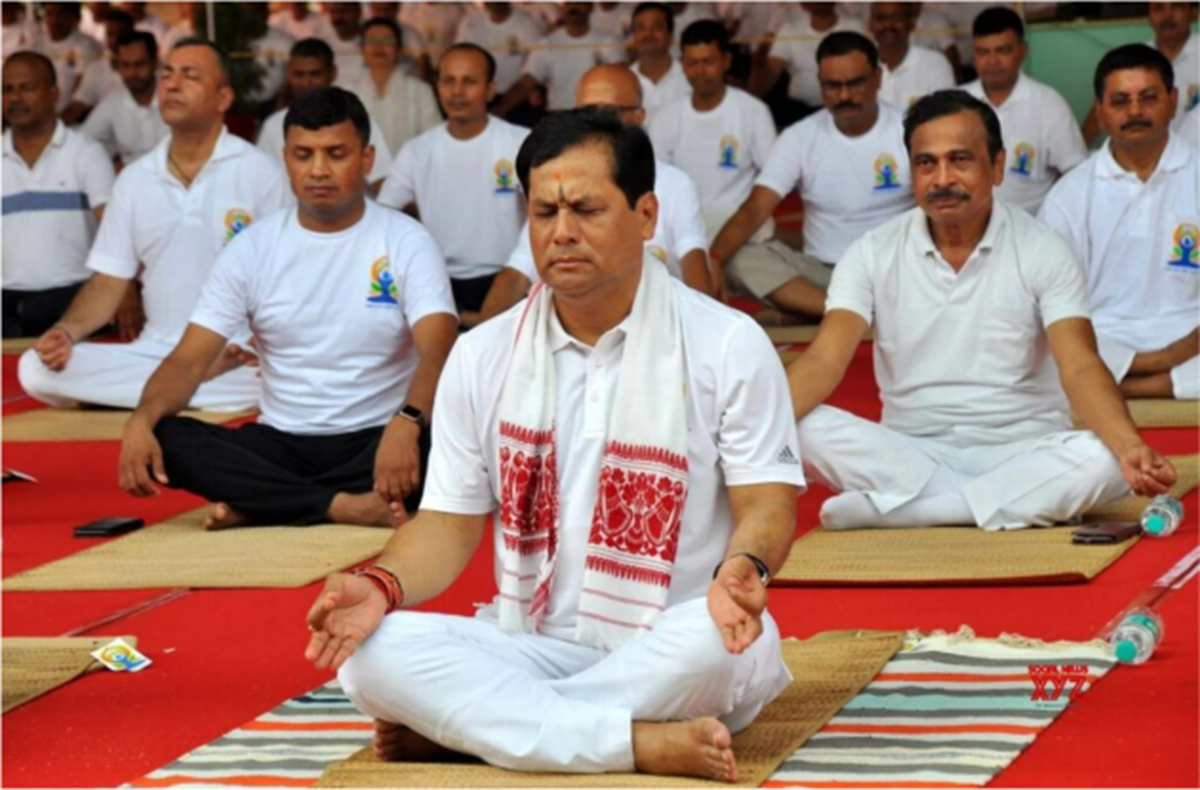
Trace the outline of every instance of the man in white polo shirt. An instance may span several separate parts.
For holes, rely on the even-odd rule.
[[[781,657],[778,629],[766,611],[766,581],[784,560],[793,539],[797,490],[804,487],[786,385],[773,348],[752,318],[715,303],[675,280],[642,249],[655,224],[654,153],[645,132],[608,111],[585,109],[552,114],[528,136],[517,167],[530,204],[532,242],[543,283],[524,305],[462,337],[447,362],[438,391],[430,471],[420,513],[395,533],[376,564],[355,575],[332,575],[308,616],[313,634],[305,655],[322,669],[333,665],[351,701],[376,721],[376,748],[385,759],[411,759],[420,740],[514,770],[589,773],[632,770],[732,781],[738,778],[730,734],[745,728],[791,681]],[[474,618],[404,611],[438,595],[462,573],[492,519],[499,595]]]
[[[223,116],[233,102],[230,58],[214,44],[202,39],[182,39],[168,55],[159,77],[159,107],[172,134],[151,152],[122,171],[86,264],[95,274],[74,300],[66,315],[21,357],[17,373],[26,394],[58,407],[80,402],[133,409],[148,377],[179,340],[217,254],[229,240],[257,220],[289,203],[282,171],[264,155],[224,129]],[[235,410],[257,406],[260,386],[253,370],[243,369],[226,372],[219,366],[191,399],[191,408]],[[140,278],[147,326],[135,342],[127,345],[82,343],[85,338],[110,321],[133,278]]]
[[[905,133],[919,206],[863,236],[839,262],[829,292],[827,312],[813,346],[788,368],[802,450],[809,473],[840,493],[822,506],[821,523],[830,528],[971,525],[993,531],[1063,523],[1130,492],[1149,496],[1167,491],[1176,478],[1172,465],[1142,441],[1112,378],[1096,352],[1083,274],[1067,243],[1026,212],[994,200],[994,188],[1003,180],[1006,164],[998,118],[988,106],[963,91],[942,91],[918,101],[905,117]],[[873,329],[875,364],[883,406],[882,425],[821,404],[835,390],[867,329]],[[1094,432],[1072,431],[1069,405]]]
[[[447,49],[439,64],[437,90],[447,121],[404,145],[379,194],[380,204],[402,210],[414,206],[421,220],[438,243],[445,256],[455,300],[465,327],[475,326],[490,286],[514,244],[526,215],[519,193],[514,162],[528,131],[489,114],[488,105],[495,93],[494,76],[495,61],[488,52],[473,44],[462,43]],[[464,226],[464,217],[469,221],[469,231]]]
[[[643,246],[650,255],[665,264],[671,274],[696,290],[709,295],[712,291],[708,267],[706,231],[697,190],[691,179],[681,170],[656,158],[654,191],[660,207],[653,237]],[[641,107],[640,84],[629,66],[615,65],[596,66],[581,79],[577,95],[577,107],[595,107],[616,111],[623,123],[643,126],[646,112]],[[510,308],[523,298],[539,277],[534,260],[528,221],[520,233],[518,242],[503,270],[498,274],[482,310],[481,320],[487,320]]]
[[[1008,165],[1004,181],[997,189],[997,197],[1007,203],[1018,206],[1035,215],[1057,178],[1088,158],[1088,152],[1082,134],[1069,105],[1054,89],[1021,72],[1028,49],[1024,39],[1024,22],[1010,8],[996,7],[985,10],[976,17],[973,30],[975,59],[980,78],[964,87],[967,92],[989,104],[1000,119]]]
[[[698,187],[708,235],[713,236],[749,195],[755,178],[766,164],[776,138],[775,127],[766,104],[740,89],[726,84],[726,76],[732,61],[731,45],[726,30],[719,22],[706,19],[684,30],[682,63],[693,93],[662,107],[648,127],[658,158],[681,169],[693,179]]]
[[[589,69],[598,64],[625,62],[625,53],[622,43],[610,35],[593,30],[589,21],[593,6],[592,2],[564,2],[562,27],[537,42],[526,63],[523,75],[506,94],[496,110],[497,115],[504,116],[514,108],[524,103],[531,93],[540,86],[545,88],[547,93],[547,109],[551,111],[572,108],[578,82]]]
[[[876,47],[859,33],[839,32],[826,37],[819,47],[817,57],[826,109],[789,128],[778,140],[751,193],[713,241],[711,255],[720,282],[724,266],[731,280],[757,297],[793,314],[820,316],[824,313],[825,293],[833,267],[853,241],[914,205],[900,111],[877,100],[880,77]],[[746,244],[761,237],[761,230],[785,196],[795,188],[805,205],[803,253],[779,241]]]
[[[1096,114],[1109,138],[1104,147],[1055,186],[1044,203],[1039,217],[1066,239],[1084,265],[1100,353],[1127,397],[1200,398],[1200,316],[1197,311],[1200,300],[1200,154],[1169,129],[1177,96],[1171,63],[1158,51],[1141,44],[1114,49],[1101,60],[1096,73]]]
[[[881,3],[875,2],[870,6],[869,28],[877,46],[882,73],[879,99],[903,111],[921,97],[938,90],[954,88],[956,84],[953,67],[945,55],[938,51],[919,46],[912,42],[916,9],[911,2]]]
[[[658,110],[676,100],[690,96],[693,91],[678,58],[672,56],[675,27],[674,15],[670,7],[663,3],[653,2],[642,2],[634,9],[632,36],[637,59],[633,69],[641,84],[643,104],[649,124]]]
[[[160,115],[157,99],[158,48],[154,35],[144,31],[136,31],[125,36],[118,42],[114,63],[122,81],[122,86],[106,97],[90,114],[81,128],[82,132],[104,145],[109,154],[123,165],[129,164],[153,149],[170,131]]]
[[[326,42],[316,38],[299,41],[292,47],[287,64],[286,75],[288,91],[293,100],[312,90],[333,85],[338,79],[338,70],[332,49]],[[258,148],[280,164],[284,165],[284,122],[288,108],[282,108],[262,122],[257,143]],[[393,160],[382,131],[372,118],[370,124],[370,142],[375,152],[372,165],[368,172],[368,180],[373,192],[377,192],[382,181],[392,166]]]
[[[457,324],[443,262],[432,238],[413,221],[365,199],[365,178],[372,154],[368,114],[354,95],[337,87],[308,91],[291,106],[285,119],[286,164],[299,207],[276,212],[247,230],[221,252],[180,343],[155,372],[124,432],[120,476],[122,488],[138,497],[155,494],[155,483],[186,489],[217,504],[206,525],[211,529],[258,524],[312,524],[326,521],[391,527],[417,508],[428,449],[428,421],[439,374],[456,336]],[[255,336],[263,385],[262,416],[258,423],[232,430],[175,415],[190,401],[206,373],[249,321]]]
[[[54,68],[46,57],[30,51],[11,55],[3,64],[3,118],[7,128],[3,135],[3,337],[38,336],[59,319],[88,275],[85,261],[98,224],[113,187],[113,170],[103,149],[91,139],[68,129],[55,115],[58,93]]]

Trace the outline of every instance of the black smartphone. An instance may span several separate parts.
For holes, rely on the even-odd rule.
[[[1135,536],[1142,531],[1139,522],[1112,522],[1106,523],[1085,524],[1076,529],[1072,534],[1072,542],[1076,544],[1116,544]]]
[[[144,526],[144,520],[140,518],[124,517],[110,517],[96,520],[76,527],[73,533],[75,537],[110,537],[128,533]]]

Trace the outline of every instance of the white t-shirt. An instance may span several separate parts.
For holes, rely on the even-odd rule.
[[[1200,36],[1192,33],[1179,53],[1172,62],[1174,73],[1174,83],[1179,96],[1175,120],[1176,129],[1186,112],[1200,104]],[[1146,43],[1156,49],[1156,43],[1152,40]]]
[[[399,19],[405,24],[420,32],[427,47],[433,50],[430,54],[435,64],[441,52],[454,43],[456,32],[466,12],[462,3],[456,2],[407,2],[400,5]]]
[[[348,90],[358,81],[365,69],[365,65],[362,58],[362,47],[360,38],[357,34],[348,40],[343,40],[338,37],[336,30],[332,30],[328,36],[322,39],[333,49],[337,72],[336,85]]]
[[[265,34],[251,44],[257,62],[263,70],[259,89],[251,93],[249,100],[259,102],[271,99],[278,95],[286,81],[286,71],[291,49],[296,42],[295,38],[281,30],[269,26]]]
[[[475,13],[464,17],[460,23],[456,39],[459,42],[473,43],[489,51],[496,61],[495,85],[498,93],[504,93],[520,78],[528,53],[528,48],[542,38],[542,28],[536,19],[521,9],[513,8],[508,18],[498,24],[493,22],[487,13]]]
[[[570,36],[565,29],[559,29],[541,39],[535,46],[523,70],[547,88],[547,106],[550,111],[574,108],[576,88],[582,76],[594,66],[605,63],[623,63],[626,55],[621,44],[615,37],[592,30],[578,38]]]
[[[55,68],[57,84],[61,92],[56,106],[56,112],[60,113],[70,104],[73,94],[86,67],[103,56],[103,48],[97,41],[78,30],[74,30],[61,41],[53,41],[48,34],[43,34],[38,50],[51,60]]]
[[[1088,291],[1096,332],[1137,351],[1157,350],[1187,334],[1200,324],[1200,197],[1200,153],[1172,134],[1154,173],[1144,184],[1134,173],[1123,170],[1113,157],[1110,142],[1056,184],[1043,205],[1040,218],[1067,240],[1086,270]]]
[[[285,8],[270,15],[268,22],[269,26],[287,34],[297,41],[313,38],[325,40],[336,35],[332,24],[328,16],[322,13],[308,12],[301,20],[296,20],[290,8]]]
[[[149,33],[154,36],[159,47],[160,59],[165,48],[164,43],[167,34],[170,28],[168,24],[161,18],[153,14],[146,12],[143,18],[135,23],[135,30]]]
[[[716,3],[720,19],[728,28],[737,23],[736,41],[746,43],[752,51],[756,48],[765,34],[775,32],[784,24],[792,19],[796,12],[805,13],[797,7],[786,4],[763,2],[720,2]],[[682,34],[683,30],[676,25],[676,41]]]
[[[408,142],[400,152],[379,194],[379,203],[401,210],[415,201],[422,222],[440,245],[452,279],[469,279],[493,274],[501,269],[525,218],[525,205],[521,195],[515,165],[517,154],[530,130],[489,115],[486,130],[466,142],[452,137],[445,123]]]
[[[955,88],[956,84],[953,68],[946,56],[939,51],[911,45],[908,52],[898,67],[894,71],[881,62],[882,82],[877,98],[903,111],[922,97],[938,90]]]
[[[283,149],[285,145],[284,122],[288,108],[284,108],[274,113],[263,122],[257,142],[257,147],[276,161],[284,169]],[[382,131],[371,117],[369,143],[375,147],[375,159],[372,169],[368,175],[368,180],[371,184],[385,177],[394,162]]]
[[[212,155],[188,189],[168,171],[167,152],[171,137],[165,138],[155,149],[122,170],[87,262],[88,268],[113,277],[132,280],[144,264],[142,295],[147,322],[140,340],[173,346],[178,342],[195,307],[214,260],[228,241],[254,222],[293,202],[285,174],[272,160],[223,128]]]
[[[838,130],[833,117],[827,110],[820,111],[787,129],[772,150],[771,157],[756,182],[783,197],[795,188],[805,204],[804,252],[828,264],[836,264],[850,245],[864,234],[914,206],[908,154],[904,143],[901,111],[881,102],[877,121],[870,131],[858,137],[847,137]]]
[[[430,86],[422,80],[405,74],[401,68],[397,68],[390,77],[384,95],[380,96],[369,70],[363,69],[356,83],[345,87],[358,96],[370,116],[383,132],[389,151],[399,152],[405,143],[443,122],[437,100]]]
[[[1193,108],[1180,121],[1177,131],[1179,137],[1194,147],[1200,148],[1200,110]]]
[[[683,32],[694,22],[705,20],[718,20],[720,15],[716,4],[711,2],[687,2],[684,9],[674,13],[674,40],[671,50],[672,57],[678,60],[681,56],[681,47],[680,42]]]
[[[72,99],[88,107],[95,107],[106,97],[124,85],[120,77],[113,67],[111,61],[108,57],[103,57],[87,65]]]
[[[112,164],[102,147],[90,138],[68,129],[60,120],[50,141],[31,169],[15,150],[12,130],[3,132],[3,253],[2,280],[4,289],[39,291],[78,283],[89,278],[85,263],[96,229],[94,209],[108,202],[112,193],[114,178]]]
[[[1088,150],[1077,122],[1068,104],[1054,89],[1021,73],[1010,95],[1000,107],[992,105],[979,80],[966,85],[963,89],[988,104],[998,115],[1007,156],[1006,171],[1003,183],[996,192],[998,198],[1023,208],[1035,215],[1057,178],[1088,158]]]
[[[681,525],[679,547],[667,601],[669,607],[704,595],[735,527],[726,487],[772,483],[804,486],[790,396],[777,355],[760,327],[751,319],[676,282],[689,381],[687,406],[689,489]],[[571,338],[554,319],[550,337],[557,384],[556,432],[561,520],[557,565],[550,607],[541,631],[552,637],[572,639],[605,439],[620,371],[625,333],[623,324],[607,332],[592,349]],[[449,513],[484,514],[495,512],[500,496],[498,441],[499,406],[505,377],[512,355],[515,329],[525,307],[523,303],[463,336],[456,344],[442,373],[436,400],[433,443],[422,509]],[[497,580],[501,571],[502,537],[497,518],[495,531]]]
[[[646,123],[650,122],[661,108],[679,99],[691,97],[693,91],[678,58],[673,58],[669,69],[657,83],[653,82],[641,72],[636,64],[632,67],[641,84],[643,98],[642,105],[646,112]]]
[[[659,215],[654,236],[644,244],[645,251],[666,265],[672,276],[682,279],[680,259],[694,250],[707,251],[707,231],[696,186],[690,177],[681,169],[656,160],[654,192],[659,202]],[[518,243],[506,265],[522,273],[533,283],[540,281],[531,247],[529,222],[525,223],[519,235]]]
[[[636,3],[626,2],[617,2],[607,9],[603,8],[602,3],[595,3],[589,20],[590,27],[599,32],[604,33],[622,41],[626,40],[630,34],[633,22],[633,12],[636,7]]]
[[[169,127],[162,120],[155,93],[149,105],[143,106],[136,101],[125,85],[121,83],[119,88],[108,95],[89,114],[80,131],[103,145],[110,156],[119,156],[124,164],[128,164],[146,154],[170,133]]]
[[[191,321],[229,339],[236,336],[248,322],[258,345],[262,377],[261,422],[288,433],[307,435],[343,434],[386,424],[404,402],[419,360],[411,328],[432,313],[456,314],[444,264],[434,241],[413,219],[367,202],[365,215],[356,225],[338,233],[317,233],[302,227],[293,208],[277,211],[232,241],[216,260]]]
[[[1071,428],[1068,408],[1044,329],[1061,319],[1089,316],[1083,272],[1067,244],[1056,234],[1022,210],[996,202],[987,231],[967,262],[957,274],[935,248],[924,212],[916,207],[862,237],[852,245],[835,268],[825,310],[848,310],[860,316],[874,328],[874,369],[883,402],[882,424],[907,435],[943,438],[965,445],[1006,443]]]
[[[950,20],[939,12],[928,7],[927,3],[922,3],[921,10],[915,24],[915,29],[912,35],[912,43],[922,47],[943,53],[952,46],[956,46],[955,36]]]
[[[691,98],[678,99],[659,110],[649,130],[657,158],[681,168],[693,179],[699,190],[702,208],[710,234],[716,232],[750,194],[759,171],[765,166],[776,139],[775,127],[769,110],[762,101],[735,87],[727,86],[725,96],[717,107],[703,113],[694,109]]]
[[[832,32],[849,31],[866,34],[864,25],[856,19],[839,13],[837,23],[829,30],[821,32],[815,31],[811,24],[811,17],[806,13],[801,13],[789,22],[780,27],[768,56],[784,61],[791,76],[788,93],[791,98],[814,107],[823,106],[818,76],[816,53],[821,40]]]
[[[29,21],[18,21],[10,25],[3,26],[0,42],[0,49],[4,58],[21,51],[40,51],[41,32],[37,24]]]

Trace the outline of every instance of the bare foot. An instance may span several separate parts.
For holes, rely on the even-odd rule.
[[[206,518],[203,525],[205,530],[214,531],[240,527],[249,523],[249,518],[224,503],[216,503],[213,509]]]
[[[328,516],[333,523],[364,526],[395,527],[399,524],[388,502],[376,492],[372,491],[360,494],[337,493],[329,506]]]
[[[737,781],[737,772],[732,746],[732,738],[727,728],[715,718],[707,717],[683,722],[633,722],[633,746],[635,765],[640,772],[659,775],[688,776],[730,782]]]
[[[375,719],[375,733],[372,745],[375,756],[382,761],[391,762],[454,762],[469,761],[471,757],[447,748],[428,739],[405,726]]]

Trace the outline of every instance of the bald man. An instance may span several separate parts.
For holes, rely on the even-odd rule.
[[[702,293],[711,294],[712,288],[707,256],[707,236],[697,188],[691,178],[682,170],[656,159],[656,175],[654,191],[660,205],[659,220],[654,236],[645,245],[647,251],[667,266],[671,274]],[[641,84],[636,74],[628,66],[613,64],[597,65],[586,73],[579,83],[576,94],[576,107],[604,107],[616,110],[625,124],[643,126],[646,119]],[[529,227],[527,222],[505,268],[498,274],[481,312],[481,320],[486,320],[505,311],[521,300],[538,277],[530,247]]]

